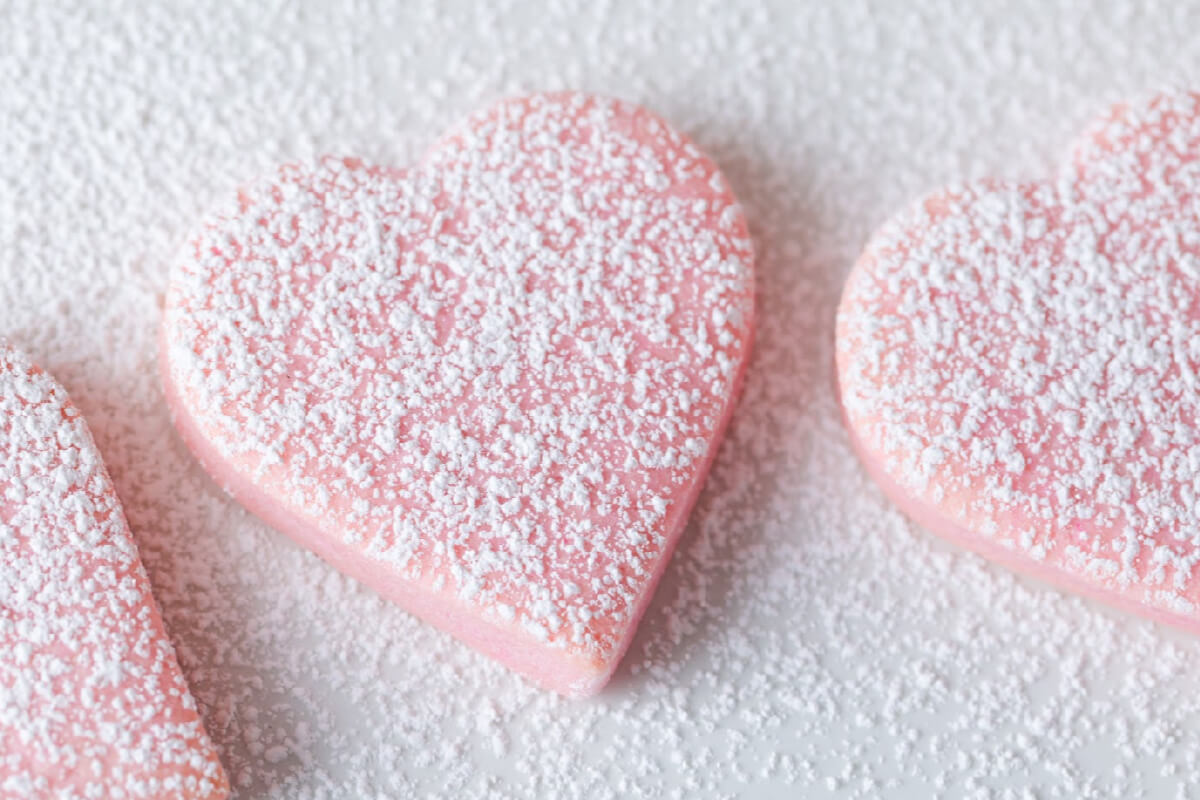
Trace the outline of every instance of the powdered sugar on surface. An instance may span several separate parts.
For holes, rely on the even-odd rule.
[[[0,798],[225,798],[227,783],[199,718],[152,599],[148,581],[111,484],[83,419],[54,379],[0,339],[0,606]]]
[[[431,3],[401,10],[364,1],[308,10],[239,1],[204,10],[116,2],[94,9],[68,3],[9,5],[2,16],[0,119],[0,328],[64,381],[90,423],[122,499],[187,676],[241,797],[319,798],[462,797],[1186,797],[1197,792],[1200,642],[1019,579],[910,526],[861,472],[840,423],[832,385],[832,318],[843,280],[870,233],[911,199],[953,181],[1047,175],[1080,127],[1110,104],[1162,85],[1198,85],[1192,4],[905,3],[553,3],[538,9]],[[595,699],[573,703],[540,691],[388,604],[258,523],[217,491],[174,435],[158,387],[156,330],[170,263],[198,218],[248,176],[326,152],[357,153],[375,163],[411,163],[448,123],[507,94],[560,87],[612,93],[655,109],[715,158],[745,207],[758,254],[758,329],[744,396],[691,523],[614,685]]]

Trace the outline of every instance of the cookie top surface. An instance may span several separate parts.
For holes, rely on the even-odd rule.
[[[873,239],[849,279],[838,315],[838,365],[843,408],[861,451],[908,497],[949,524],[1028,559],[1096,579],[1109,588],[1131,587],[1139,601],[1175,614],[1193,615],[1200,599],[1194,568],[1200,557],[1200,435],[1195,427],[1200,395],[1200,97],[1172,92],[1140,104],[1117,107],[1085,131],[1055,180],[1017,184],[988,181],[934,193],[885,226]]]
[[[642,108],[576,93],[506,100],[452,130],[415,169],[403,172],[330,157],[311,167],[290,166],[244,190],[234,205],[216,214],[185,254],[173,281],[165,314],[166,369],[181,406],[224,463],[304,518],[406,579],[453,590],[461,601],[549,643],[601,658],[618,646],[708,458],[748,352],[753,312],[752,250],[740,209],[714,164],[684,138]]]

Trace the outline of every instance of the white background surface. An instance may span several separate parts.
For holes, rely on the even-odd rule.
[[[1057,593],[942,545],[892,511],[856,465],[840,427],[832,385],[831,326],[840,284],[868,233],[911,197],[950,180],[1047,173],[1076,130],[1111,102],[1168,84],[1200,87],[1200,5],[1184,3],[905,2],[583,2],[546,5],[340,2],[302,7],[245,0],[205,5],[0,3],[0,329],[60,377],[88,417],[123,499],[181,659],[233,781],[244,798],[537,797],[1191,797],[1200,791],[1200,640]],[[155,370],[157,313],[173,254],[199,214],[244,179],[279,162],[329,151],[403,163],[459,116],[508,92],[563,87],[603,91],[647,104],[693,136],[722,166],[746,207],[760,255],[760,330],[743,400],[687,534],[614,685],[597,699],[569,702],[540,692],[354,585],[241,511],[207,480],[171,432]]]

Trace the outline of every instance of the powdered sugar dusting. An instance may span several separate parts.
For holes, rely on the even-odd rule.
[[[970,798],[1191,797],[1199,790],[1200,648],[1193,638],[1021,580],[910,525],[864,474],[851,451],[833,392],[833,315],[845,277],[868,236],[909,199],[956,180],[1049,175],[1066,145],[1099,110],[1167,82],[1196,87],[1200,73],[1192,3],[1093,2],[724,2],[375,3],[289,4],[237,0],[199,7],[113,0],[98,10],[67,2],[12,4],[0,49],[0,327],[66,383],[88,420],[121,496],[186,675],[240,797],[312,800],[424,797],[483,798]],[[651,107],[715,158],[745,207],[757,250],[758,326],[744,393],[699,502],[634,643],[609,689],[581,703],[540,691],[304,553],[217,491],[171,429],[156,367],[158,323],[170,265],[201,215],[247,177],[327,152],[358,154],[376,164],[413,164],[446,125],[505,96],[562,87],[603,92]]]
[[[55,381],[0,339],[0,711],[0,798],[224,798],[228,787],[166,637],[120,507],[84,421]]]
[[[715,166],[675,132],[645,111],[617,101],[566,93],[508,100],[462,124],[409,175],[328,157],[313,168],[285,167],[276,179],[251,186],[190,245],[168,298],[164,327],[168,379],[183,415],[216,447],[222,466],[253,482],[306,524],[387,570],[376,584],[385,590],[404,579],[430,592],[450,591],[477,613],[549,646],[581,653],[609,672],[685,517],[730,407],[747,353],[753,313],[752,253],[741,213]],[[524,669],[545,670],[550,653]]]
[[[1175,92],[1119,109],[1092,128],[1059,181],[1018,185],[990,182],[945,191],[921,202],[910,215],[892,222],[873,240],[849,284],[839,315],[839,372],[847,416],[865,452],[908,494],[942,518],[1047,570],[1058,571],[1194,627],[1200,607],[1200,585],[1193,576],[1200,554],[1197,472],[1200,450],[1195,424],[1200,410],[1197,246],[1200,234],[1200,96]]]

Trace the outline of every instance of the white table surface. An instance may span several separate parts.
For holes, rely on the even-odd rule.
[[[355,0],[308,6],[251,0],[204,4],[0,2],[0,329],[64,381],[89,419],[122,497],[183,664],[241,798],[709,797],[1182,798],[1200,794],[1200,640],[1064,595],[943,545],[892,510],[856,464],[839,423],[832,382],[831,325],[840,285],[868,233],[907,200],[944,182],[987,175],[1034,176],[1049,171],[1075,131],[1110,102],[1169,84],[1200,87],[1200,4],[1179,2],[864,2],[720,2],[392,3]],[[402,164],[463,113],[510,92],[564,87],[603,91],[645,103],[691,134],[722,166],[745,204],[760,255],[760,329],[742,403],[689,529],[613,686],[595,699],[568,702],[538,691],[346,579],[243,512],[208,480],[172,433],[155,371],[157,310],[173,255],[199,214],[243,179],[282,161],[332,151]]]

